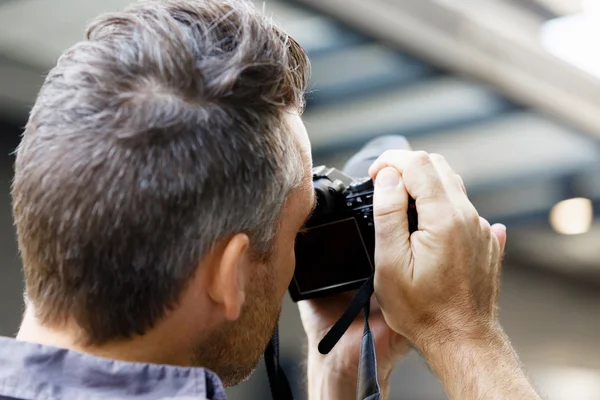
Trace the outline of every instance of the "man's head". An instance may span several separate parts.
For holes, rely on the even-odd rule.
[[[171,333],[174,341],[194,346],[189,361],[172,356],[181,363],[196,363],[214,369],[228,384],[237,382],[251,371],[273,331],[282,299],[294,271],[293,238],[310,211],[312,200],[309,144],[299,116],[310,69],[304,49],[244,1],[174,0],[140,2],[124,11],[100,17],[88,28],[87,39],[67,51],[49,74],[34,107],[17,153],[13,191],[13,209],[22,257],[28,298],[41,325],[57,330],[75,326],[80,345],[90,348],[142,338],[158,331]]]

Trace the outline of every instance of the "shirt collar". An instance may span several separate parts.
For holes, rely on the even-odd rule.
[[[119,361],[102,358],[70,350],[12,339],[0,337],[0,396],[8,396],[21,399],[87,399],[127,399],[144,400],[156,398],[178,400],[225,400],[225,394],[219,378],[213,373],[204,369]]]

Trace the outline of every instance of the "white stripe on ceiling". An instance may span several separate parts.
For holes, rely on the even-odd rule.
[[[457,78],[445,77],[443,78],[430,79],[415,85],[359,98],[345,102],[319,108],[306,113],[305,120],[314,147],[318,147],[332,144],[337,142],[363,138],[367,135],[379,134],[397,129],[410,130],[430,126],[433,121],[445,122],[459,118],[470,118],[489,114],[490,110],[500,107],[500,101],[497,96],[481,86]]]

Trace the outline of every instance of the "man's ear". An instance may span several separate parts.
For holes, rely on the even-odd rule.
[[[217,254],[213,254],[213,269],[208,290],[208,294],[213,301],[223,307],[224,315],[227,320],[234,321],[239,318],[243,304],[245,300],[245,286],[247,281],[246,272],[248,269],[249,256],[248,258],[249,239],[246,234],[239,233],[232,236],[219,250]]]

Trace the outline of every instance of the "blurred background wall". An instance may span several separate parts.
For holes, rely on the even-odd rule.
[[[313,145],[315,162],[339,166],[369,138],[389,133],[406,135],[414,148],[443,154],[463,177],[471,198],[485,218],[508,225],[509,235],[501,301],[501,319],[534,380],[549,399],[600,399],[600,239],[600,53],[595,42],[600,33],[600,2],[572,0],[289,0],[255,1],[262,8],[304,45],[313,60],[313,77],[305,119]],[[82,37],[85,24],[98,13],[121,8],[129,0],[0,0],[0,335],[15,334],[22,309],[22,280],[10,212],[9,192],[14,149],[41,81],[60,53]],[[445,398],[438,383],[415,353],[398,366],[393,383],[392,399],[433,400]],[[303,336],[295,306],[286,298],[281,325],[283,361],[296,386],[298,398],[304,398]],[[249,381],[229,391],[232,399],[269,399],[267,382],[262,366]]]

